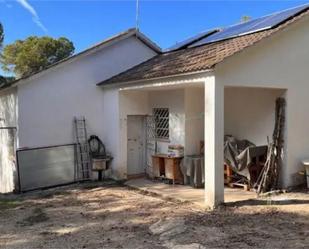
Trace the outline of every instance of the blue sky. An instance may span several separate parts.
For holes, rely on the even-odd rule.
[[[112,35],[131,27],[135,26],[135,0],[111,1],[99,0],[0,0],[0,21],[4,25],[5,31],[5,44],[10,43],[17,39],[23,39],[31,35],[48,35],[54,37],[64,36],[73,41],[77,52],[82,50]],[[245,0],[239,1],[234,1],[228,0],[224,1],[206,0],[194,1],[188,0],[176,1],[178,0],[168,1],[140,0],[140,29],[143,32],[163,48],[167,48],[175,43],[199,32],[211,28],[229,25],[238,22],[243,15],[248,15],[254,18],[280,10],[307,3],[309,1],[294,1],[290,0],[274,1],[268,1],[264,0],[256,1]]]

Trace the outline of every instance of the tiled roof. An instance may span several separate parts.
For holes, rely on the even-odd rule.
[[[105,85],[118,83],[133,82],[143,80],[148,80],[162,77],[175,76],[181,74],[198,72],[213,68],[217,64],[221,62],[225,59],[233,55],[271,35],[293,23],[309,13],[309,10],[306,11],[290,19],[276,27],[263,31],[225,40],[196,47],[183,49],[164,53],[158,55],[145,62],[100,83],[97,85]]]

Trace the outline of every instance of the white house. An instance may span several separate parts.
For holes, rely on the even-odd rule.
[[[179,44],[169,51],[161,53],[155,45],[138,32],[130,31],[96,47],[29,78],[21,80],[9,88],[2,90],[2,114],[5,120],[11,120],[9,126],[17,126],[17,147],[37,147],[75,142],[72,132],[72,117],[78,115],[86,115],[89,132],[99,135],[114,158],[112,162],[113,176],[118,179],[125,179],[132,175],[149,172],[149,155],[153,150],[145,137],[148,121],[156,110],[167,111],[168,131],[158,143],[157,151],[166,153],[169,144],[180,144],[184,146],[186,155],[198,154],[200,141],[205,140],[205,200],[208,205],[213,206],[224,201],[223,164],[223,143],[225,133],[247,139],[258,145],[267,144],[267,137],[271,137],[274,127],[275,100],[279,97],[284,97],[287,103],[286,110],[284,151],[281,179],[282,187],[294,186],[300,183],[298,172],[302,169],[301,160],[309,156],[309,143],[306,136],[309,132],[309,117],[307,108],[309,69],[309,7],[306,5],[219,30],[202,33]],[[8,111],[8,104],[13,110]]]
[[[117,113],[112,122],[105,126],[104,140],[109,147],[114,149],[113,154],[118,156],[113,170],[125,179],[128,175],[138,173],[137,160],[132,160],[132,152],[135,158],[137,153],[128,145],[133,132],[132,123],[138,125],[138,117],[146,119],[153,112],[153,108],[169,108],[169,135],[167,141],[158,143],[158,151],[166,154],[168,143],[184,145],[186,155],[197,154],[200,140],[205,140],[205,200],[211,207],[224,201],[223,164],[223,143],[225,134],[232,134],[240,138],[246,138],[258,145],[267,144],[267,138],[272,136],[274,125],[275,102],[278,97],[284,97],[287,103],[286,110],[284,152],[282,166],[281,183],[284,188],[299,184],[301,180],[298,173],[302,168],[301,160],[309,156],[309,142],[306,136],[309,132],[309,116],[307,110],[309,66],[309,9],[306,5],[217,31],[203,33],[180,44],[169,51],[161,54],[125,72],[99,83],[103,90],[105,98],[113,99],[113,109],[105,105],[105,113]],[[143,172],[145,168],[141,166],[139,171]],[[136,137],[143,135],[138,133]]]
[[[2,129],[1,146],[0,187],[0,192],[12,191],[14,186],[12,174],[13,168],[8,155],[12,147],[19,148],[30,148],[74,143],[73,120],[74,116],[85,116],[87,123],[88,134],[95,134],[102,138],[104,134],[104,124],[111,122],[114,117],[104,117],[102,113],[106,102],[103,91],[95,85],[101,81],[128,69],[158,54],[161,50],[144,35],[133,28],[106,40],[82,52],[60,62],[43,71],[29,77],[18,80],[8,87],[1,90],[0,107],[1,127],[15,127],[17,131],[9,136],[6,129]],[[8,141],[11,136],[16,136],[12,140]]]

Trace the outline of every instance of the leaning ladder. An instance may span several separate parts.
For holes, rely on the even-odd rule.
[[[90,160],[88,143],[87,138],[86,122],[85,117],[75,117],[74,120],[75,127],[75,131],[77,146],[77,165],[76,176],[77,180],[85,180],[90,178]]]

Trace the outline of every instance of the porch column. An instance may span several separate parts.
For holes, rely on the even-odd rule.
[[[205,81],[205,114],[204,121],[205,131],[204,133],[205,149],[205,200],[206,204],[212,208],[216,207],[219,204],[224,202],[224,174],[223,159],[224,127],[224,87],[215,82],[215,76],[210,76]]]

